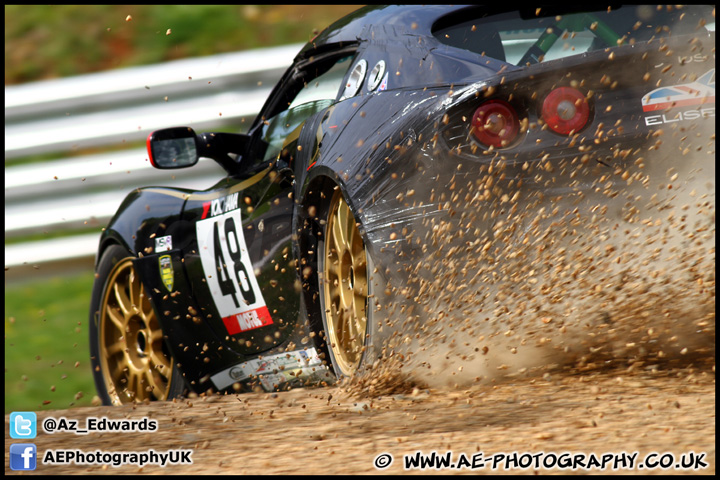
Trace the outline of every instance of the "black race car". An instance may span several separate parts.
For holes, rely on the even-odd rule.
[[[331,383],[389,357],[444,320],[474,317],[489,324],[509,313],[508,299],[534,319],[552,316],[552,306],[583,303],[572,287],[582,288],[588,259],[622,251],[612,234],[617,225],[644,226],[643,207],[657,191],[627,196],[628,187],[647,187],[647,172],[673,169],[679,155],[663,155],[658,138],[697,127],[714,129],[714,6],[659,7],[652,6],[552,7],[511,10],[499,6],[367,6],[333,24],[302,48],[246,134],[196,133],[188,126],[156,130],[146,140],[151,163],[161,169],[191,167],[201,156],[216,160],[228,174],[204,192],[153,186],[130,192],[100,238],[90,313],[90,340],[93,371],[98,393],[105,404],[174,398],[189,392],[271,390],[315,383]],[[549,280],[565,281],[565,295],[548,294]],[[560,260],[549,261],[543,254],[565,241]],[[463,342],[477,353],[476,335],[470,332]]]

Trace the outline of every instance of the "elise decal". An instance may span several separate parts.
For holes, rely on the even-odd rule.
[[[715,69],[711,69],[695,81],[687,84],[657,88],[642,97],[642,106],[644,112],[648,112],[680,107],[711,104],[715,104]]]
[[[663,113],[645,116],[644,119],[646,126],[659,125],[703,118],[715,117],[715,70],[714,67],[693,82],[686,84],[658,88],[650,92],[642,98],[643,112],[654,112],[663,111]],[[676,110],[670,113],[666,111],[681,107],[686,108],[680,112]]]
[[[172,265],[172,261],[170,255],[166,255],[159,257],[159,266],[161,279],[163,283],[169,292],[173,292],[174,280],[174,270]]]
[[[239,208],[226,213],[196,222],[196,230],[201,260],[207,284],[216,307],[229,334],[233,335],[273,324],[272,320],[254,274],[242,230],[242,224]],[[238,205],[231,201],[234,194],[225,198],[223,203],[219,203],[217,208],[223,210],[230,205]],[[214,216],[216,207],[212,206]]]
[[[646,126],[667,124],[681,121],[694,120],[702,118],[708,118],[715,117],[715,107],[706,107],[708,108],[693,109],[693,110],[674,112],[671,114],[660,114],[647,116],[644,118]]]

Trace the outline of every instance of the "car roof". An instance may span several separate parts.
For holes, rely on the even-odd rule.
[[[388,26],[420,36],[431,36],[432,27],[437,20],[446,15],[473,7],[458,5],[375,5],[361,8],[354,12],[340,19],[325,29],[307,44],[299,53],[297,59],[305,58],[312,52],[320,50],[325,46],[356,42],[366,40],[372,35],[373,40],[382,40],[383,29],[371,27],[376,26]]]

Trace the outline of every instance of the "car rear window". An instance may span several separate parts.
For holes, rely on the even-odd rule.
[[[572,12],[556,9],[527,9],[497,14],[488,14],[486,10],[476,8],[465,10],[440,20],[433,27],[433,35],[442,43],[515,65],[553,60],[622,44],[630,44],[670,35],[714,31],[714,6],[693,5],[678,7],[632,5],[608,8],[598,11]]]

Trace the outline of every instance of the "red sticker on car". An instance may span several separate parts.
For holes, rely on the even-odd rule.
[[[271,325],[273,323],[268,310],[265,306],[257,309],[241,313],[231,315],[222,319],[228,333],[232,335],[265,326]]]

